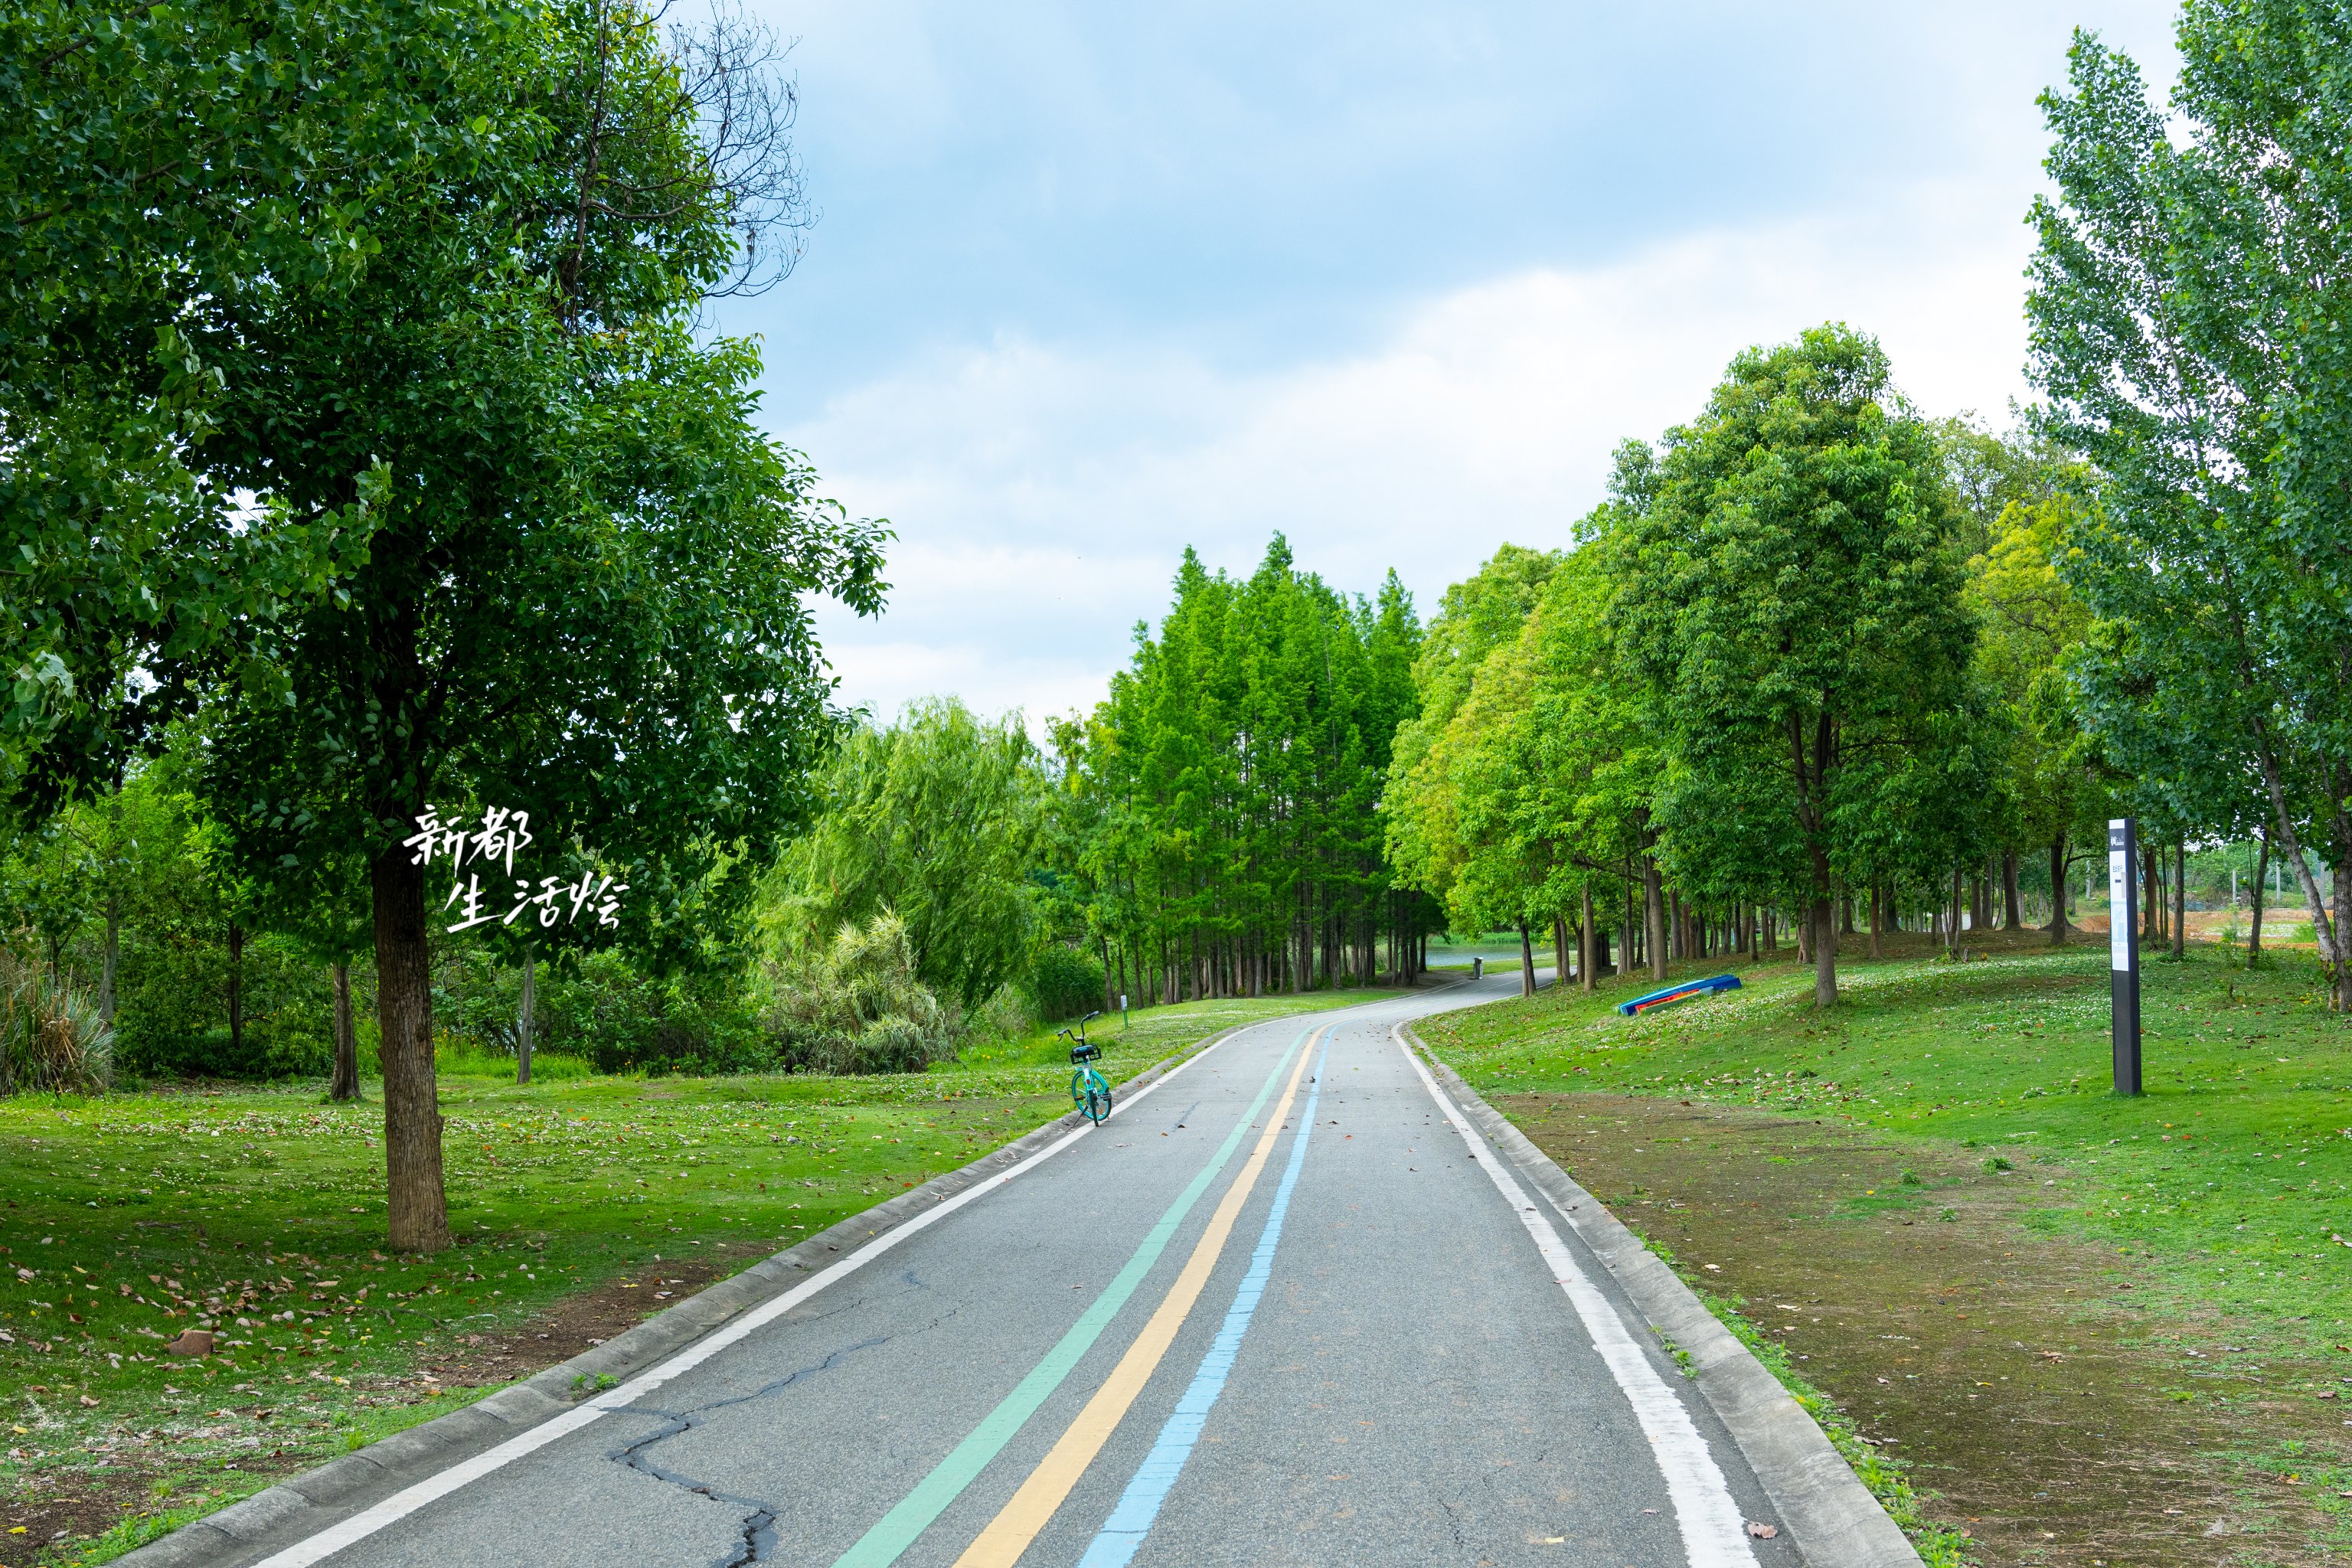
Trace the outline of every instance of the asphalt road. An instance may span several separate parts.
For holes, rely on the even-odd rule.
[[[1545,1563],[1613,1568],[1795,1564],[1788,1540],[1752,1539],[1747,1522],[1772,1520],[1759,1486],[1711,1415],[1564,1224],[1449,1109],[1394,1036],[1399,1020],[1516,990],[1510,973],[1464,989],[1257,1026],[1216,1047],[1002,1183],[989,1184],[856,1268],[816,1275],[797,1304],[665,1383],[492,1469],[404,1514],[277,1552],[267,1563],[507,1568],[536,1564],[1055,1565]]]

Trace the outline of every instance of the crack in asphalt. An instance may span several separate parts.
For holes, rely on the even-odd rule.
[[[608,1454],[608,1458],[652,1478],[713,1500],[746,1510],[739,1546],[732,1553],[715,1562],[712,1568],[740,1568],[742,1564],[766,1562],[775,1546],[774,1525],[779,1505],[722,1492],[716,1486],[664,1468],[646,1456],[646,1450],[699,1426],[713,1412],[774,1396],[803,1377],[828,1370],[853,1353],[881,1345],[895,1336],[878,1335],[835,1351],[819,1362],[796,1370],[750,1393],[714,1401],[678,1413],[633,1405],[633,1413],[662,1417],[665,1425],[649,1435]]]
[[[1456,1549],[1466,1550],[1467,1544],[1462,1530],[1458,1514],[1454,1505],[1441,1497],[1433,1500],[1444,1514],[1446,1525]]]

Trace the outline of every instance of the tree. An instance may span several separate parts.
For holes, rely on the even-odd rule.
[[[1038,752],[1015,712],[992,723],[978,719],[961,701],[949,697],[911,704],[897,723],[884,730],[861,725],[845,737],[817,776],[822,809],[806,836],[788,850],[777,871],[784,905],[777,911],[797,949],[818,949],[843,931],[888,913],[902,924],[917,976],[935,992],[971,1010],[1026,973],[1036,936],[1038,893],[1031,880],[1045,824],[1046,785]]]
[[[2257,0],[2193,0],[2178,24],[2182,68],[2168,113],[2153,107],[2132,61],[2079,33],[2070,56],[2069,91],[2044,94],[2055,195],[2034,204],[2039,240],[2029,298],[2033,375],[2049,395],[2048,430],[2105,474],[2098,508],[2074,537],[2067,576],[2103,626],[2084,656],[2085,686],[2123,699],[2107,712],[2162,712],[2196,753],[2240,757],[2260,786],[2276,846],[2309,898],[2333,1006],[2352,1005],[2345,931],[2352,914],[2352,493],[2345,483],[2352,442],[2352,344],[2341,280],[2352,260],[2352,171],[2343,157],[2344,127],[2352,121],[2352,20],[2340,10]],[[2338,906],[2330,918],[2305,851],[2313,837],[2333,855]]]
[[[2005,770],[2016,833],[2046,850],[2053,897],[2052,945],[2064,945],[2067,931],[2064,891],[2070,866],[2084,854],[2103,854],[2109,798],[2107,772],[2096,740],[2083,723],[2081,697],[2066,668],[2090,627],[2091,614],[2059,574],[2068,534],[2085,517],[2084,501],[2063,490],[2039,500],[2010,502],[1989,530],[1985,548],[1969,560],[1963,601],[1978,622],[1978,676],[2001,706],[2009,739]]]
[[[491,17],[471,34],[466,67],[423,74],[421,113],[466,142],[466,155],[403,168],[373,195],[364,266],[341,291],[231,317],[211,352],[226,372],[206,460],[218,483],[247,488],[297,519],[367,502],[366,559],[289,611],[247,624],[241,666],[213,662],[205,799],[257,876],[293,879],[347,855],[368,862],[381,1031],[392,1244],[428,1251],[448,1241],[433,1077],[425,870],[406,843],[426,809],[452,797],[528,810],[541,837],[625,868],[624,938],[656,954],[698,905],[742,906],[754,879],[756,849],[786,836],[805,813],[805,777],[834,726],[806,598],[829,592],[864,613],[877,607],[880,533],[817,498],[807,465],[753,429],[751,345],[695,339],[698,301],[737,275],[747,185],[723,162],[651,16],[635,9],[581,4]]]
[[[1686,823],[1755,808],[1771,811],[1756,831],[1802,867],[1798,893],[1811,923],[1817,1006],[1836,1001],[1832,898],[1840,870],[1874,805],[1859,792],[1871,774],[1854,764],[1874,752],[1916,742],[1928,716],[1956,706],[1971,646],[1932,431],[1892,394],[1887,359],[1871,338],[1834,324],[1808,331],[1794,344],[1741,353],[1695,424],[1668,433],[1645,491],[1636,492],[1633,576],[1621,604],[1629,650],[1664,694],[1662,730],[1673,750],[1676,816]],[[1770,795],[1759,798],[1751,782],[1760,774],[1777,779]]]
[[[342,494],[305,510],[274,504],[275,486],[245,510],[210,462],[235,344],[257,323],[283,321],[354,288],[378,248],[377,211],[435,169],[473,163],[496,134],[478,115],[446,110],[511,56],[483,45],[522,27],[522,13],[483,0],[394,0],[367,6],[317,0],[265,11],[217,3],[119,7],[81,0],[35,0],[0,16],[0,659],[13,689],[0,710],[0,795],[23,820],[41,821],[76,791],[108,788],[188,703],[187,661],[235,647],[238,626],[355,563],[365,552],[364,466],[343,476]]]
[[[1476,909],[1454,906],[1453,892],[1484,826],[1465,831],[1459,760],[1476,752],[1482,731],[1502,724],[1524,704],[1523,658],[1489,668],[1490,661],[1520,641],[1547,584],[1559,568],[1563,556],[1504,543],[1473,577],[1449,587],[1412,665],[1414,711],[1396,731],[1383,805],[1386,856],[1399,874],[1454,909],[1456,923],[1517,919],[1495,909],[1492,873],[1482,877]],[[1490,786],[1502,784],[1491,770],[1502,761],[1490,753],[1486,774]],[[1516,699],[1492,690],[1499,681],[1517,687]],[[1483,674],[1489,689],[1483,696],[1477,689]]]

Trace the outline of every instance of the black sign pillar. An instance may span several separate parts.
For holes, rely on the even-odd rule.
[[[2113,1069],[2115,1092],[2136,1097],[2142,1092],[2138,947],[2134,898],[2138,845],[2134,821],[2112,818],[2108,826]]]

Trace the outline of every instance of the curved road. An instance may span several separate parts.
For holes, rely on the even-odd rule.
[[[1121,1104],[1105,1128],[1080,1131],[794,1289],[790,1307],[688,1352],[688,1368],[628,1384],[553,1423],[562,1434],[492,1468],[478,1463],[422,1505],[382,1509],[261,1560],[271,1568],[335,1565],[730,1564],[754,1561],[837,1568],[1265,1564],[1790,1565],[1789,1542],[1751,1538],[1747,1522],[1773,1517],[1738,1452],[1567,1226],[1456,1114],[1397,1037],[1403,1019],[1516,992],[1508,973],[1470,986],[1249,1027]]]

